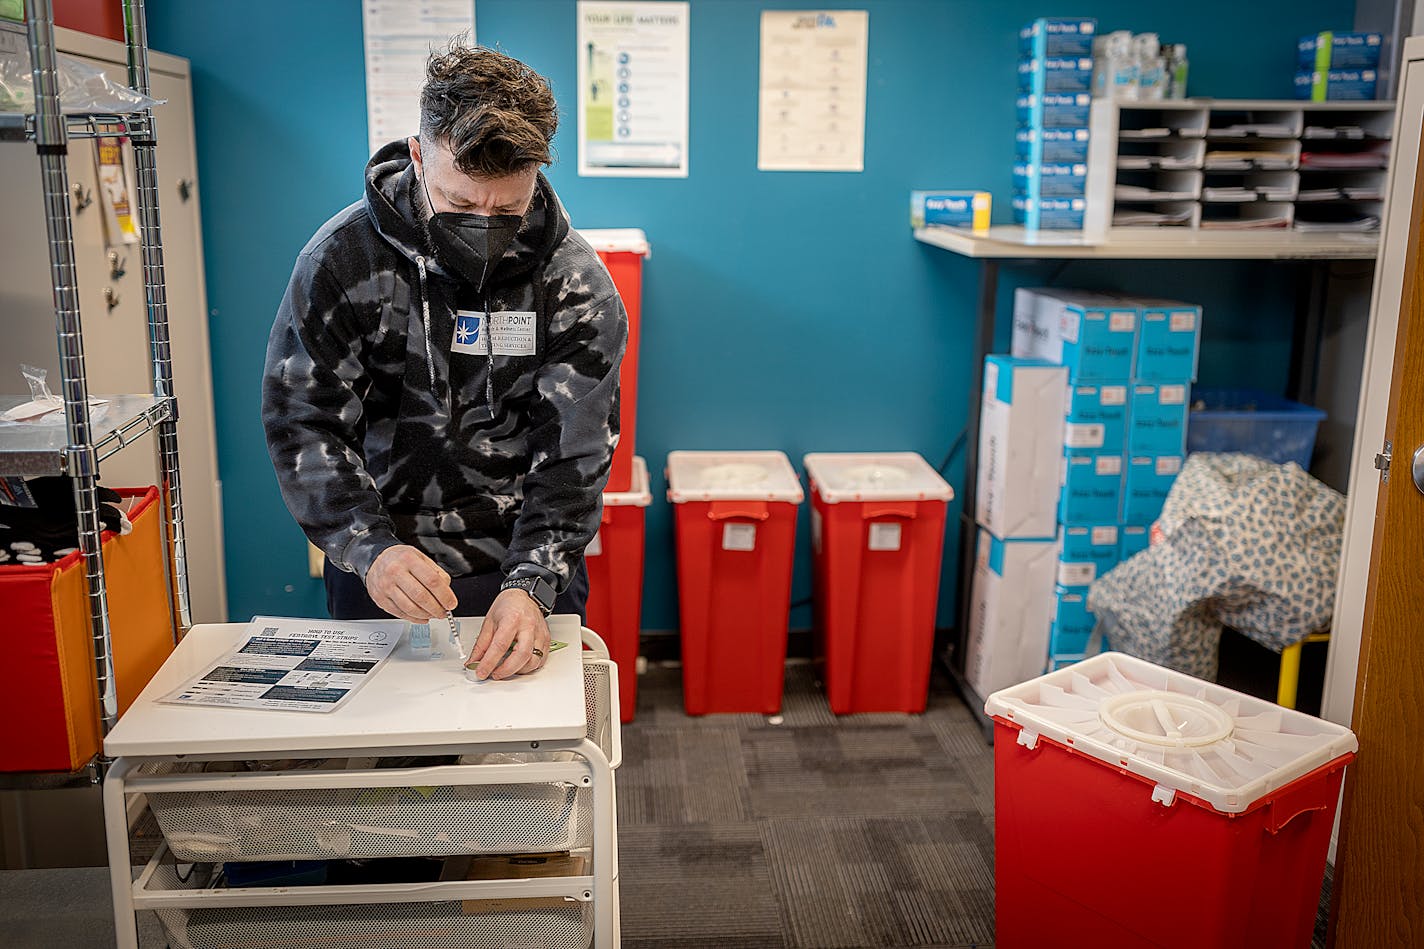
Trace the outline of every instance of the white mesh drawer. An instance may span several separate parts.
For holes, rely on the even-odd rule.
[[[184,862],[335,859],[563,851],[590,847],[592,840],[592,789],[561,783],[499,785],[148,792],[148,801],[165,839],[177,859]]]
[[[351,947],[355,949],[506,949],[583,949],[592,943],[593,903],[542,899],[537,900],[500,900],[495,911],[481,911],[479,901],[468,901],[203,909],[165,909],[157,912],[172,949],[298,949]]]

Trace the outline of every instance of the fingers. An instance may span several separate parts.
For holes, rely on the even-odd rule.
[[[511,646],[515,645],[518,623],[516,618],[503,619],[496,617],[493,621],[494,631],[484,653],[478,662],[475,672],[478,679],[486,679],[502,669],[507,663],[504,657]],[[511,671],[494,677],[503,679],[514,672]],[[527,660],[529,653],[527,647],[520,665]],[[492,623],[487,619],[486,628]],[[481,639],[485,635],[482,630]]]
[[[395,616],[421,624],[455,609],[459,602],[451,589],[450,576],[427,556],[412,546],[399,545],[382,552],[365,575],[367,590],[375,604]]]
[[[497,618],[492,618],[487,615],[482,623],[481,629],[465,666],[472,668],[484,657],[494,636],[498,623]]]
[[[446,609],[425,585],[412,574],[409,573],[395,578],[395,588],[407,598],[420,613],[422,617],[421,622],[444,615]]]
[[[430,617],[423,615],[418,606],[399,588],[394,588],[386,598],[386,602],[376,604],[396,617],[415,623],[426,623]]]
[[[434,615],[438,616],[442,612],[455,610],[458,605],[458,600],[451,587],[451,577],[429,558],[421,555],[421,559],[412,565],[411,576],[422,585],[424,589],[435,602],[438,610]]]

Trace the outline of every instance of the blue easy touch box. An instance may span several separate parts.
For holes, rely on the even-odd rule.
[[[1039,360],[992,355],[985,358],[975,512],[977,522],[1002,538],[1055,538],[1063,432],[1063,405],[1067,374],[1065,368]]]
[[[1054,56],[1091,57],[1093,40],[1096,32],[1096,20],[1089,18],[1062,18],[1040,17],[1021,29],[1019,35],[1021,56],[1040,58]]]
[[[916,229],[931,226],[969,227],[975,230],[986,230],[989,225],[991,210],[991,194],[984,191],[911,191],[911,226]]]
[[[1062,463],[1062,490],[1059,506],[1059,519],[1062,524],[1071,525],[1113,523],[1117,521],[1123,494],[1123,455],[1117,453],[1081,452],[1069,450],[1064,452]]]
[[[1183,460],[1181,455],[1156,456],[1147,455],[1129,457],[1125,489],[1123,493],[1122,522],[1138,525],[1150,525],[1160,514],[1167,496],[1182,466]]]
[[[1187,419],[1189,410],[1188,385],[1184,383],[1154,383],[1136,382],[1132,386],[1127,445],[1129,455],[1181,455],[1185,453]]]
[[[1018,122],[1020,126],[1039,128],[1079,128],[1088,126],[1092,96],[1089,92],[1070,93],[1021,94],[1016,101]]]
[[[1120,530],[1115,524],[1102,525],[1066,525],[1060,529],[1058,562],[1056,577],[1057,585],[1065,587],[1086,587],[1115,567],[1120,558]]]
[[[1375,99],[1377,86],[1377,71],[1370,69],[1364,70],[1348,69],[1342,70],[1333,69],[1326,71],[1297,71],[1294,82],[1294,97],[1299,100],[1324,101],[1366,101]]]
[[[1083,226],[1086,203],[1083,197],[1045,197],[1036,199],[1016,193],[1012,200],[1014,222],[1032,230],[1080,230]]]
[[[1088,167],[1083,163],[1017,163],[1012,167],[1015,191],[1032,199],[1047,197],[1080,197],[1084,195]]]
[[[1139,341],[1135,368],[1136,378],[1145,381],[1195,381],[1197,377],[1201,328],[1201,308],[1195,305],[1170,301],[1136,299],[1132,301],[1139,307]]]
[[[1079,57],[1046,57],[1021,60],[1018,66],[1018,84],[1020,91],[1040,95],[1052,93],[1090,94],[1093,65],[1092,56]]]
[[[973,580],[965,670],[968,683],[981,696],[1040,675],[1047,650],[1053,603],[1053,592],[1057,545],[1055,540],[1004,540],[982,529],[978,533]]]
[[[1298,43],[1298,64],[1300,69],[1327,71],[1331,69],[1378,69],[1383,45],[1383,33],[1349,32],[1339,33],[1327,31],[1314,35],[1302,37]],[[1021,49],[1023,35],[1021,31]]]
[[[1035,289],[1017,291],[1015,297],[1013,351],[1015,355],[1061,363],[1069,368],[1069,381],[1074,383],[1096,381],[1111,382],[1132,378],[1137,345],[1137,308],[1110,297],[1083,292]],[[1021,323],[1034,328],[1029,335],[1033,348],[1027,347],[1020,331]]]
[[[1051,659],[1083,656],[1087,649],[1095,623],[1095,616],[1087,609],[1088,589],[1083,587],[1067,588],[1059,586],[1054,589],[1054,611],[1049,637],[1049,655]]]
[[[1129,524],[1120,526],[1119,534],[1120,540],[1119,562],[1125,561],[1150,546],[1150,527],[1143,525],[1133,525]]]
[[[1087,160],[1089,140],[1089,129],[1085,127],[1071,128],[1038,128],[1030,126],[1017,129],[1015,139],[1016,157],[1021,162],[1037,164],[1047,163],[1083,163]]]
[[[1067,397],[1064,446],[1071,449],[1087,449],[1114,452],[1121,452],[1127,443],[1128,400],[1129,383],[1125,382],[1069,384]]]

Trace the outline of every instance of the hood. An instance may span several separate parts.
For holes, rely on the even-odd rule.
[[[366,169],[365,205],[368,215],[377,232],[403,256],[412,261],[422,256],[426,267],[447,279],[460,279],[441,268],[434,256],[419,221],[421,203],[418,198],[418,186],[407,141],[403,139],[384,146],[373,155]],[[542,172],[537,175],[533,199],[516,236],[494,270],[490,283],[493,287],[527,275],[548,258],[567,235],[570,228],[568,216]]]

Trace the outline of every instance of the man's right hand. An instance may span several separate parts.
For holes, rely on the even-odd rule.
[[[375,604],[393,616],[415,623],[425,623],[434,618],[442,617],[457,607],[458,601],[451,588],[450,576],[431,559],[413,546],[400,545],[387,548],[372,563],[365,577],[366,590]]]

